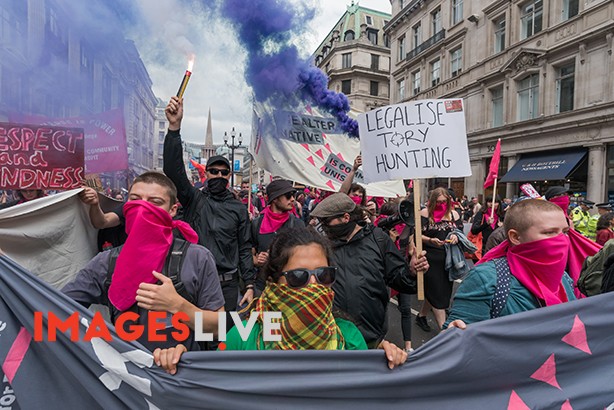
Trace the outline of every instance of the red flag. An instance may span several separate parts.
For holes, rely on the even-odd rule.
[[[500,161],[501,141],[499,138],[492,157],[490,165],[489,172],[484,183],[484,189],[485,189],[493,185],[495,180],[498,178],[498,170]]]
[[[205,166],[197,162],[192,159],[190,159],[191,164],[197,169],[201,182],[204,182],[206,179],[205,171],[206,171]]]

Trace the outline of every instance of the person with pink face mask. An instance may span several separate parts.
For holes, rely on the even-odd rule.
[[[348,174],[346,178],[343,182],[339,190],[339,192],[347,194],[352,200],[355,204],[359,206],[366,207],[367,203],[367,196],[364,187],[357,183],[353,183],[355,174],[360,166],[362,166],[362,158],[360,154],[355,158],[352,170]]]
[[[508,239],[491,250],[472,270],[460,286],[455,295],[452,309],[444,328],[455,327],[463,329],[469,324],[489,319],[562,303],[575,299],[572,278],[565,272],[570,246],[568,234],[570,228],[565,215],[557,205],[550,202],[536,199],[528,199],[516,204],[507,212],[504,226]]]
[[[447,235],[455,229],[463,230],[463,223],[461,217],[452,207],[452,198],[447,189],[443,188],[436,188],[430,192],[427,208],[421,210],[422,228],[422,242],[430,268],[425,273],[424,278],[425,300],[421,309],[416,318],[416,324],[425,331],[431,330],[426,317],[429,311],[433,311],[438,329],[442,326],[445,320],[445,311],[449,306],[453,286],[453,282],[449,280],[449,274],[445,267],[446,252],[444,246]],[[449,239],[453,245],[458,242],[458,237],[452,234]]]

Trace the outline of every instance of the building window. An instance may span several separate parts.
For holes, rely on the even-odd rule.
[[[405,34],[398,39],[398,61],[402,61],[405,57],[406,56],[405,43]]]
[[[538,117],[539,97],[539,74],[533,74],[526,77],[522,80],[518,82],[518,121],[526,120],[536,118]]]
[[[402,10],[404,6],[405,2],[404,4],[404,0],[399,0],[399,9]]]
[[[505,48],[505,38],[506,26],[505,17],[502,17],[494,21],[495,31],[494,52],[497,53],[503,51]]]
[[[563,0],[562,21],[565,21],[575,16],[579,13],[579,0]]]
[[[164,145],[163,143],[159,143],[158,146],[158,152],[161,153],[164,151]]]
[[[374,24],[372,22],[372,17],[367,15],[365,16],[366,20],[366,24],[370,25]]]
[[[347,95],[351,94],[351,80],[342,80],[341,85],[341,91],[342,93]]]
[[[453,25],[463,20],[463,0],[452,0],[452,25]]]
[[[157,128],[164,129],[165,129],[166,125],[165,126],[165,121],[159,121],[159,127]]]
[[[441,63],[439,59],[438,59],[430,63],[431,73],[431,86],[435,86],[440,83],[440,79]]]
[[[402,79],[397,82],[398,96],[399,96],[398,101],[398,102],[403,101],[405,98],[405,79]]]
[[[413,27],[412,31],[413,35],[413,47],[415,48],[419,46],[422,42],[422,38],[421,25],[419,22],[417,25]]]
[[[457,49],[451,52],[451,76],[454,77],[460,74],[462,70],[462,48],[457,48]]]
[[[342,55],[342,68],[350,68],[352,65],[352,57],[351,53],[345,53],[343,54]]]
[[[371,69],[374,70],[379,70],[379,60],[380,56],[376,54],[371,54]]]
[[[413,94],[414,96],[420,93],[421,79],[421,71],[419,70],[413,73],[412,74],[412,82]]]
[[[370,81],[370,95],[373,96],[378,96],[379,94],[379,82],[375,81]]]
[[[355,35],[354,31],[350,30],[349,30],[345,32],[344,37],[344,41],[351,41],[355,39]]]
[[[159,141],[164,141],[165,136],[165,132],[163,131],[159,131]]]
[[[542,29],[543,5],[542,0],[534,0],[522,6],[521,21],[521,39],[527,38],[541,31]]]
[[[503,106],[503,86],[501,86],[494,88],[490,90],[491,94],[492,116],[492,127],[497,127],[503,125],[503,117],[504,113]]]
[[[556,111],[558,113],[573,110],[574,106],[575,67],[575,63],[571,63],[571,64],[558,68],[556,83],[557,96]]]
[[[383,37],[384,42],[384,46],[388,48],[390,47],[390,39],[388,35],[386,34],[384,34]]]
[[[329,50],[329,46],[324,46],[322,50],[322,54],[325,58],[328,54]]]
[[[376,45],[378,44],[378,30],[372,29],[367,29],[367,35],[368,39],[371,44]]]
[[[442,9],[438,8],[436,10],[431,13],[432,31],[433,29],[432,34],[433,36],[442,30],[441,15],[441,10]]]

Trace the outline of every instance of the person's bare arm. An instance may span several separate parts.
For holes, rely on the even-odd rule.
[[[89,212],[90,220],[95,229],[99,229],[110,228],[118,226],[120,223],[120,218],[116,213],[112,212],[104,213],[101,208],[99,203],[98,194],[93,188],[88,187],[84,187],[84,190],[79,195],[80,200],[90,207]]]
[[[357,170],[362,164],[362,158],[360,154],[355,158],[352,170],[348,174],[346,179],[343,182],[339,190],[340,193],[344,193],[348,195],[350,194],[350,189],[354,179],[355,174]]]

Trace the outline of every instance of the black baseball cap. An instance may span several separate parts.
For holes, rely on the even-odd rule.
[[[223,156],[217,155],[209,158],[206,164],[207,168],[208,167],[215,164],[222,164],[226,166],[230,169],[230,164],[228,160]]]

